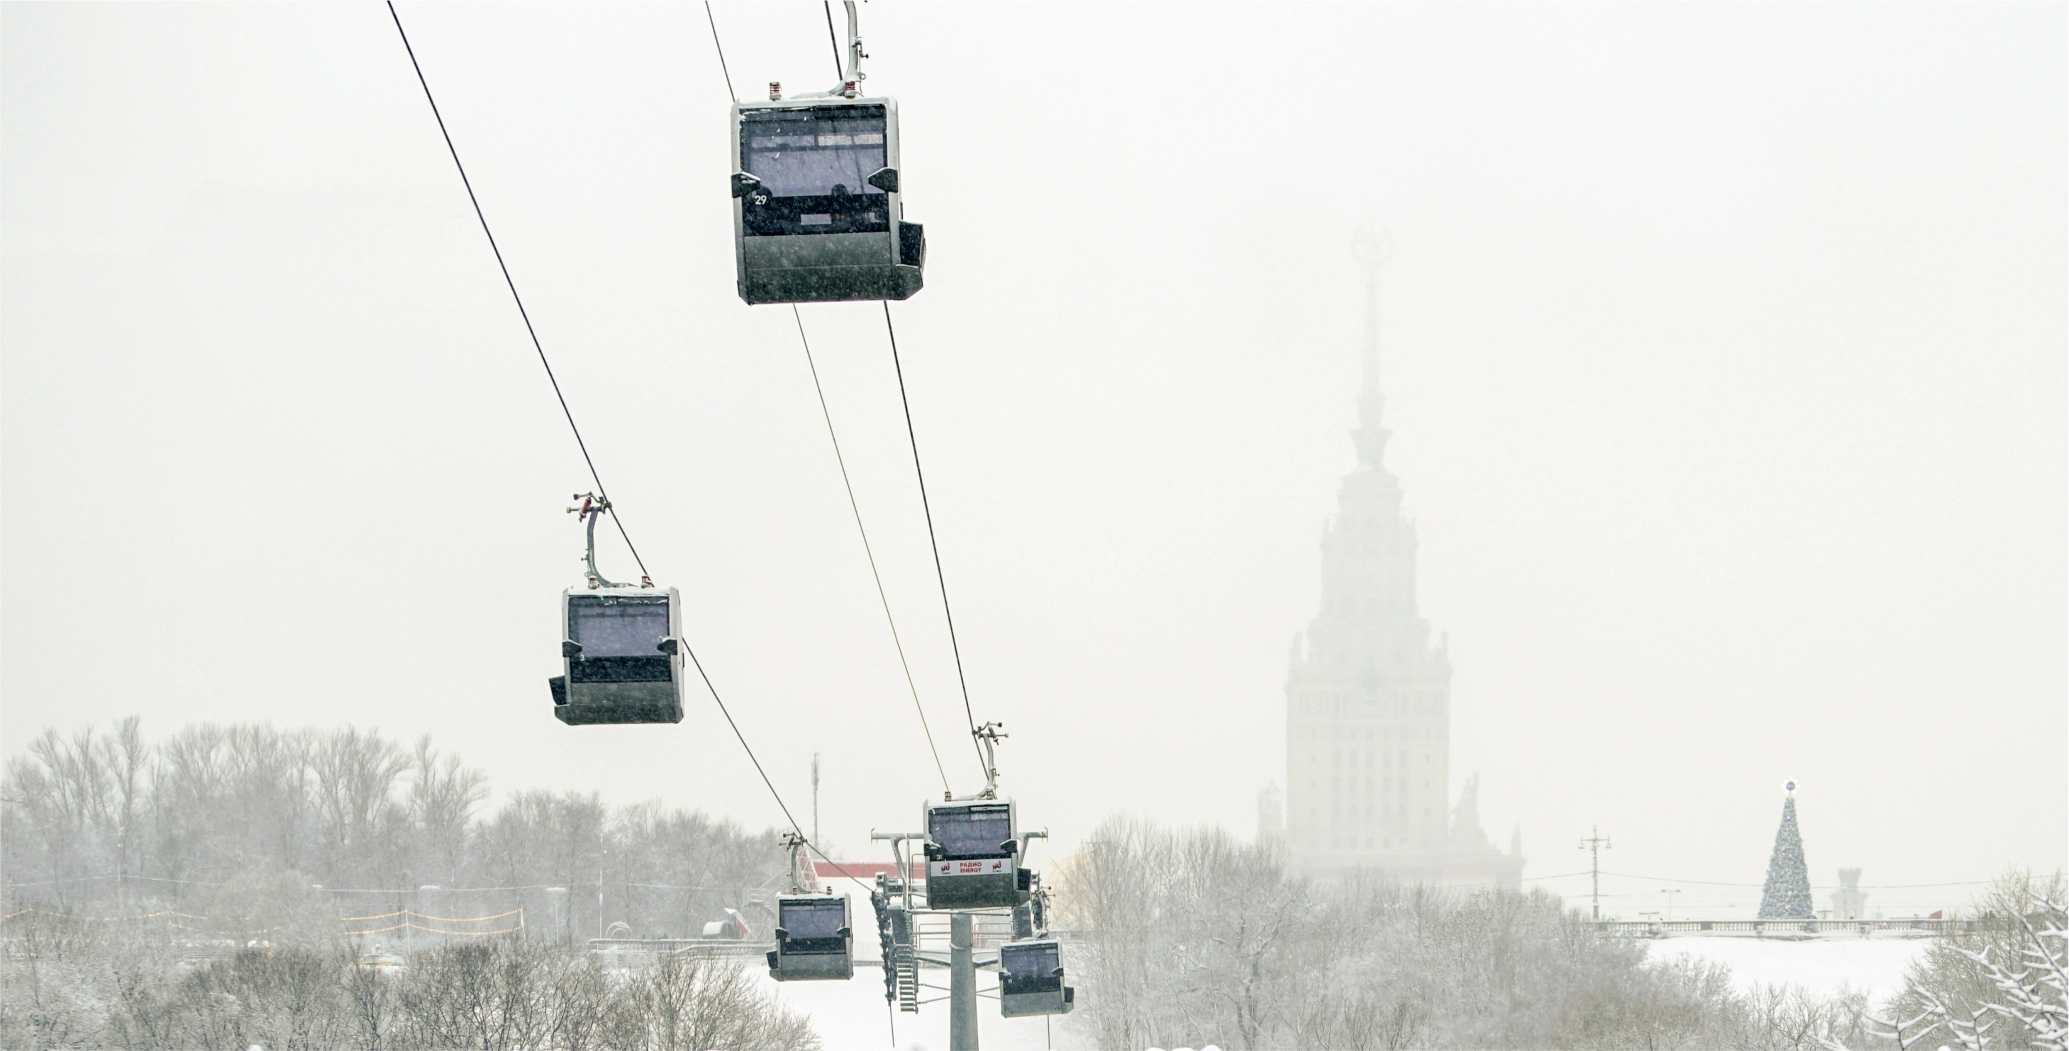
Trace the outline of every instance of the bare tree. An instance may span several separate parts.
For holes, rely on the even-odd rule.
[[[426,871],[435,872],[442,883],[455,886],[461,878],[474,810],[488,797],[487,776],[477,769],[464,767],[456,754],[438,755],[428,735],[420,738],[410,761],[411,780],[406,804],[412,827],[422,846]]]
[[[410,761],[400,746],[373,733],[351,728],[322,737],[311,751],[314,798],[323,847],[325,872],[365,877],[388,869],[396,850],[391,834],[402,821],[401,809],[392,796]]]
[[[1083,989],[1075,1024],[1091,1027],[1090,1042],[1103,1047],[1193,1046],[1375,1048],[1710,1047],[1807,1049],[1860,1033],[1866,1004],[1858,999],[1818,999],[1790,989],[1736,995],[1721,967],[1647,965],[1637,944],[1603,937],[1555,896],[1509,892],[1449,893],[1370,877],[1317,885],[1290,875],[1276,850],[1236,842],[1218,830],[1169,831],[1142,821],[1118,819],[1103,824],[1057,872],[1058,925],[1073,932],[1067,962]]]

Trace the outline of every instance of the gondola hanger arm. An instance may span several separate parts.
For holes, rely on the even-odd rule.
[[[806,850],[808,842],[799,831],[794,829],[784,832],[783,841],[791,855],[791,893],[819,893],[822,889],[818,881],[816,871],[811,866]]]
[[[790,96],[794,99],[827,98],[837,97],[854,98],[860,94],[860,84],[867,76],[860,69],[861,60],[870,56],[864,51],[859,32],[858,10],[855,0],[845,0],[844,5],[848,26],[845,63],[840,84],[828,91]],[[780,86],[771,82],[771,101],[781,99]]]
[[[578,505],[567,508],[568,513],[576,513],[585,525],[586,544],[584,560],[585,566],[585,577],[591,589],[626,586],[602,577],[596,565],[595,529],[597,520],[605,512],[611,510],[612,505],[607,499],[592,493],[575,494],[570,498],[581,501]],[[651,578],[643,573],[640,579],[640,588],[653,588]]]
[[[985,787],[980,794],[968,798],[996,799],[997,795],[998,770],[996,766],[995,749],[998,740],[1010,736],[1003,732],[1003,723],[995,722],[987,722],[971,732],[983,748],[984,764],[987,779]]]

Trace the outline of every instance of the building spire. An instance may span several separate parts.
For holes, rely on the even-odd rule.
[[[1382,424],[1384,398],[1379,385],[1379,328],[1378,307],[1379,273],[1391,252],[1390,238],[1385,232],[1368,225],[1353,235],[1353,254],[1365,276],[1366,291],[1364,329],[1361,358],[1362,379],[1359,397],[1359,425],[1353,436],[1361,469],[1380,470],[1389,433]]]

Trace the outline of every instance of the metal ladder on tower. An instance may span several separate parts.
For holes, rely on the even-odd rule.
[[[920,1008],[919,1000],[920,992],[917,957],[914,946],[909,943],[895,947],[893,960],[888,964],[894,966],[897,989],[898,1010],[905,1013],[918,1013]]]

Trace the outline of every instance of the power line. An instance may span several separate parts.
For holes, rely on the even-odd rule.
[[[1763,888],[1765,883],[1746,883],[1711,881],[1621,873],[1604,870],[1602,874],[1651,881],[1737,888]],[[1863,885],[1857,888],[1863,890],[1913,889],[1988,885],[1999,881],[1993,880],[1897,885]],[[1839,889],[1842,885],[1813,884],[1817,889]]]
[[[793,313],[809,368],[853,514],[903,670],[932,755],[946,791],[951,790],[909,666],[866,531],[834,426],[798,308],[793,304]]]
[[[715,47],[729,95],[734,101],[738,101],[738,94],[733,88],[728,69],[715,25],[715,20],[709,0],[704,3]]]
[[[488,240],[532,342],[595,483],[597,495],[612,507],[613,521],[640,568],[644,580],[651,577],[630,538],[614,505],[610,504],[607,491],[556,378],[488,223],[433,96],[392,0],[388,0],[387,6],[439,127],[485,235]]]
[[[976,737],[977,727],[969,696],[947,590],[919,454],[891,316],[887,300],[882,305],[910,443],[932,551],[962,697],[971,734],[973,747],[988,780],[991,772]]]

